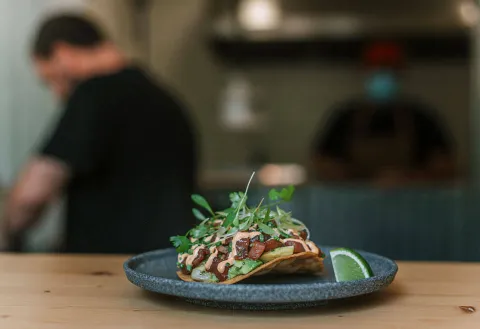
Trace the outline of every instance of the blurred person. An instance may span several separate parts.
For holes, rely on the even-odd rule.
[[[453,179],[455,172],[455,154],[451,137],[433,111],[427,106],[419,101],[401,94],[400,89],[401,70],[404,66],[405,56],[401,47],[394,43],[375,43],[366,48],[364,59],[368,69],[365,85],[366,97],[354,98],[333,109],[332,114],[323,133],[319,134],[315,147],[314,162],[317,177],[324,181],[367,181],[384,186],[394,186],[422,182],[443,181]]]
[[[9,237],[15,236],[33,225],[47,206],[65,191],[67,199],[65,243],[62,251],[89,253],[134,253],[170,246],[168,236],[182,232],[190,226],[191,210],[190,195],[195,187],[196,165],[196,153],[194,145],[194,134],[183,107],[167,90],[155,83],[147,73],[127,60],[120,50],[110,41],[94,23],[81,16],[65,14],[50,17],[42,23],[34,39],[31,55],[37,74],[61,101],[63,109],[58,122],[36,153],[25,166],[10,194],[4,216],[4,220]]]

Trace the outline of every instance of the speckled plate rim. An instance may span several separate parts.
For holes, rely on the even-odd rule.
[[[129,259],[123,264],[125,273],[129,281],[140,288],[153,292],[191,299],[238,303],[283,303],[312,302],[353,297],[372,293],[388,286],[392,283],[398,271],[398,266],[393,260],[373,253],[357,250],[362,256],[382,263],[382,273],[367,279],[347,282],[325,282],[285,284],[251,284],[239,283],[232,285],[220,285],[192,282],[185,282],[178,279],[173,279],[149,275],[134,270],[141,263],[161,257],[168,256],[176,252],[171,248],[143,253]],[[335,247],[319,246],[329,255],[329,251]]]

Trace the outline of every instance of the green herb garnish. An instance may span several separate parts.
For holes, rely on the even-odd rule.
[[[233,223],[236,216],[235,210],[233,209],[229,209],[230,211],[227,216],[225,221],[223,222],[222,226],[226,228],[230,227]]]
[[[242,203],[246,201],[246,198],[245,193],[241,192],[232,192],[234,193],[230,193],[229,197],[232,204],[231,208],[235,209],[239,208],[242,204]]]
[[[191,232],[191,236],[196,239],[199,239],[203,237],[207,234],[208,230],[208,229],[205,225],[202,225],[198,226],[194,229]]]
[[[290,186],[279,189],[271,189],[268,194],[270,200],[270,204],[264,204],[264,198],[255,207],[249,207],[247,204],[249,188],[255,173],[253,173],[248,183],[244,192],[234,192],[229,194],[229,198],[231,202],[230,208],[215,212],[203,196],[196,194],[192,195],[192,201],[201,208],[193,208],[192,213],[201,222],[185,234],[185,236],[175,236],[170,238],[170,240],[179,253],[192,253],[192,241],[196,241],[196,244],[203,244],[209,247],[214,245],[219,246],[223,244],[225,240],[231,237],[236,233],[242,231],[247,231],[258,224],[258,230],[279,240],[279,236],[286,237],[291,237],[287,233],[288,229],[300,230],[305,228],[301,222],[292,218],[291,213],[281,210],[278,205],[290,201],[296,188]],[[220,241],[214,242],[212,238],[208,242],[204,241],[205,237],[215,235]],[[261,242],[265,240],[263,233],[259,238]],[[204,210],[208,211],[208,218],[205,214]]]
[[[189,239],[185,236],[174,236],[170,238],[170,240],[178,253],[183,253],[187,252],[190,248],[191,243],[190,243]]]
[[[291,238],[291,236],[289,234],[282,232],[280,233],[282,237],[287,238]]]
[[[276,235],[277,233],[270,227],[262,223],[258,223],[258,225],[261,231],[264,233],[271,235]]]
[[[206,217],[200,212],[201,211],[195,208],[194,209],[193,207],[192,212],[196,218],[202,221],[206,219]]]
[[[215,215],[212,209],[206,200],[203,196],[197,194],[193,194],[191,197],[192,199],[195,203],[209,211],[214,217]]]
[[[289,186],[280,190],[272,189],[271,189],[269,193],[269,198],[273,201],[279,200],[280,199],[286,202],[288,202],[292,199],[295,189],[296,188],[292,185]]]
[[[267,208],[266,214],[265,214],[263,222],[269,222],[270,220],[270,215],[271,209],[269,208]]]

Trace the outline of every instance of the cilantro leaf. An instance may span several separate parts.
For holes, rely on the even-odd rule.
[[[286,213],[285,211],[281,209],[277,206],[277,208],[276,206],[278,216],[283,217],[287,214]]]
[[[198,239],[206,235],[207,231],[207,227],[202,225],[203,226],[199,226],[192,230],[191,234],[194,238]]]
[[[232,203],[231,208],[236,209],[242,205],[240,204],[246,201],[247,198],[243,192],[232,192],[234,193],[230,193],[229,197],[231,202]],[[242,201],[243,199],[243,202]]]
[[[183,253],[187,252],[190,248],[190,243],[189,239],[185,236],[172,236],[171,238],[170,236],[170,241],[175,248],[178,253]]]
[[[192,199],[195,203],[209,211],[213,216],[214,214],[214,213],[212,209],[206,199],[200,195],[196,194],[193,194],[191,197]]]
[[[232,225],[236,217],[236,212],[232,209],[228,214],[225,221],[224,221],[222,226],[226,228],[227,228]]]
[[[270,214],[271,210],[272,209],[268,208],[263,220],[264,222],[268,222],[270,219]]]
[[[258,223],[258,225],[261,231],[264,233],[271,235],[276,235],[276,232],[270,227],[262,223]]]
[[[280,192],[279,192],[275,189],[271,189],[268,194],[270,199],[273,201],[275,201],[279,199],[280,197]]]
[[[239,225],[239,220],[237,215],[235,215],[233,221],[233,227],[238,227]]]
[[[248,229],[252,224],[254,217],[253,215],[248,218],[246,218],[244,222],[239,226],[239,231],[244,231]]]
[[[283,201],[288,202],[292,199],[295,189],[296,188],[292,185],[289,186],[280,190],[272,189],[269,192],[269,197],[272,201],[276,201],[280,199]]]
[[[280,197],[282,200],[287,202],[291,200],[293,196],[294,190],[295,192],[295,187],[292,185],[291,185],[286,188],[283,188],[280,193]]]
[[[193,215],[198,219],[202,221],[206,219],[206,218],[198,209],[194,208],[192,210]]]
[[[231,208],[228,208],[222,211],[222,212],[228,215],[228,214],[233,213],[235,213],[235,209]]]
[[[226,217],[228,214],[228,212],[222,211],[216,211],[215,214],[222,217]]]

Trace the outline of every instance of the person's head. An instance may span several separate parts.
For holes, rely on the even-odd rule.
[[[50,17],[42,22],[34,39],[32,45],[31,53],[37,73],[59,99],[65,99],[78,81],[87,77],[92,68],[92,63],[95,59],[97,52],[108,42],[101,30],[94,23],[79,15],[71,14],[63,14]]]
[[[368,99],[375,102],[383,102],[388,101],[396,97],[400,90],[399,74],[405,63],[405,55],[401,46],[396,43],[390,42],[377,42],[367,46],[363,54],[363,61],[367,71],[367,76],[365,82],[365,90]]]

